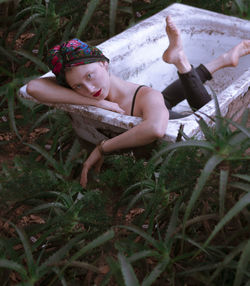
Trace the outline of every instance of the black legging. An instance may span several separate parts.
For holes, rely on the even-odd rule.
[[[193,66],[190,72],[183,74],[178,73],[179,79],[175,81],[162,91],[166,105],[169,110],[170,115],[170,119],[174,119],[181,118],[187,116],[170,110],[177,104],[186,98],[192,110],[196,110],[200,108],[210,101],[211,98],[203,84],[205,82],[212,79],[212,76],[205,66],[201,64],[200,66],[194,69]]]

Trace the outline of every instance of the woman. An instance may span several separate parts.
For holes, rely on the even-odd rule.
[[[193,69],[183,51],[180,34],[169,15],[166,20],[167,26],[166,30],[170,45],[163,55],[163,61],[175,65],[180,79],[169,86],[161,93],[149,87],[128,82],[108,73],[108,60],[101,51],[76,39],[56,46],[49,52],[49,65],[56,76],[56,80],[52,78],[44,78],[31,81],[27,87],[27,92],[41,102],[54,103],[64,103],[82,105],[92,105],[121,113],[142,117],[142,123],[115,137],[102,142],[95,148],[84,163],[80,181],[82,186],[86,188],[88,171],[95,166],[96,170],[100,170],[103,160],[103,154],[112,152],[116,150],[144,145],[164,136],[169,118],[176,118],[182,116],[167,110],[186,98],[193,109],[198,109],[211,100],[206,90],[203,86],[203,82],[212,78],[212,74],[219,69],[229,66],[236,66],[240,57],[250,53],[250,41],[244,41],[225,54],[205,65],[200,65],[197,69]]]

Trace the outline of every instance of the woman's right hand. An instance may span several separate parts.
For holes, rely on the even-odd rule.
[[[120,107],[118,104],[107,100],[100,100],[99,102],[98,100],[98,104],[97,106],[101,108],[115,112],[122,114],[125,114],[125,111],[121,108]]]

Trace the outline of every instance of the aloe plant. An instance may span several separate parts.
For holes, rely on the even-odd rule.
[[[112,262],[113,272],[122,273],[128,272],[132,280],[135,273],[130,256],[139,256],[143,262],[150,256],[159,263],[168,261],[164,269],[168,269],[169,279],[175,281],[174,274],[170,274],[175,264],[180,264],[188,268],[188,261],[194,261],[199,254],[204,258],[204,263],[200,267],[193,262],[191,269],[180,272],[180,278],[187,277],[205,285],[212,285],[216,278],[221,280],[228,275],[228,268],[234,263],[234,271],[231,275],[231,280],[237,285],[247,281],[248,274],[247,270],[248,260],[243,253],[243,248],[248,254],[248,241],[244,238],[249,236],[249,180],[247,163],[250,159],[247,151],[250,145],[250,134],[247,126],[248,110],[244,112],[241,123],[236,123],[230,119],[221,116],[217,100],[215,99],[216,109],[215,126],[208,126],[204,120],[200,118],[200,127],[204,135],[205,140],[197,140],[186,138],[186,141],[170,144],[156,153],[148,164],[152,166],[151,176],[132,185],[122,194],[122,199],[127,206],[126,214],[131,208],[140,206],[145,210],[132,221],[140,228],[128,227],[123,227],[135,233],[146,242],[143,248],[135,243],[129,246],[124,242],[117,246],[120,253],[119,262]],[[199,229],[199,225],[209,221],[213,222],[211,229],[203,239],[195,234]],[[154,283],[158,276],[165,276],[156,266],[141,283]],[[239,226],[231,240],[226,240],[223,234],[228,232],[227,226],[232,224],[232,221],[238,221]],[[184,170],[183,174],[178,170],[175,174],[176,161],[181,150],[184,150],[179,164]],[[210,200],[214,201],[208,214],[201,213],[202,203],[210,205]],[[235,255],[233,249],[237,250],[237,243],[232,243],[237,239],[243,243]],[[186,171],[187,177],[186,183],[179,183]],[[214,239],[219,236],[222,243],[213,243]],[[168,253],[171,258],[162,260],[164,253]],[[209,271],[215,271],[210,281]],[[209,185],[213,186],[214,192],[209,192]],[[156,258],[154,253],[149,253],[152,249],[157,253]],[[125,280],[118,285],[130,283]],[[127,253],[127,257],[123,258],[122,253]],[[240,260],[235,257],[241,253]],[[193,160],[197,166],[191,166]],[[215,269],[220,265],[220,271]],[[236,127],[231,130],[230,125]],[[235,170],[242,171],[235,174]],[[225,262],[219,264],[223,258]],[[173,181],[177,181],[176,187]],[[233,189],[238,190],[234,194]],[[136,239],[132,235],[131,240]],[[146,232],[141,229],[146,228]],[[210,263],[208,258],[212,258]],[[135,268],[139,264],[135,263]],[[245,270],[241,271],[242,266]]]
[[[39,153],[45,158],[47,163],[57,172],[59,180],[60,179],[69,178],[71,175],[73,167],[78,163],[79,163],[79,160],[76,159],[79,159],[85,152],[85,157],[86,155],[86,151],[84,150],[80,150],[80,146],[79,141],[75,139],[68,153],[68,156],[64,160],[61,155],[59,160],[57,160],[46,150],[37,144],[33,144],[25,143],[25,144]],[[83,162],[83,159],[81,159],[80,158],[80,162]],[[52,150],[53,152],[53,147]]]
[[[72,248],[81,238],[81,236],[76,237],[70,241],[64,246],[56,252],[50,257],[42,263],[40,262],[41,256],[36,262],[32,253],[32,249],[27,237],[26,237],[25,233],[15,226],[14,224],[10,223],[15,229],[23,246],[27,269],[22,263],[22,257],[19,258],[18,261],[9,260],[8,258],[0,259],[0,265],[2,268],[6,268],[10,270],[14,270],[20,274],[22,283],[19,284],[22,285],[25,281],[26,285],[35,285],[35,283],[50,273],[54,272],[53,265],[60,261],[64,257],[68,255],[68,253]]]
[[[88,228],[88,235],[91,236],[107,229],[108,225],[108,217],[104,210],[104,200],[101,193],[97,191],[89,191],[81,192],[81,186],[77,184],[74,187],[72,184],[68,184],[68,189],[66,186],[66,192],[50,191],[39,193],[30,197],[30,198],[22,202],[29,205],[29,202],[33,202],[34,207],[29,210],[26,214],[41,213],[46,213],[52,224],[53,224],[56,218],[60,217],[60,220],[57,220],[57,224],[61,226],[61,233],[66,234],[74,233],[80,231],[75,227],[80,224],[86,228]]]
[[[81,241],[84,234],[80,234],[71,239],[65,244],[48,257],[46,257],[46,248],[48,244],[43,245],[43,249],[40,253],[38,259],[34,258],[35,252],[34,254],[35,248],[30,243],[25,233],[13,224],[9,222],[15,229],[22,244],[24,251],[24,255],[18,256],[15,252],[12,259],[7,257],[3,258],[4,254],[2,254],[2,258],[0,258],[0,267],[11,271],[15,271],[21,276],[21,282],[17,285],[35,285],[39,282],[47,281],[48,285],[53,285],[54,281],[59,280],[63,286],[66,284],[66,280],[63,274],[67,267],[79,267],[99,273],[99,269],[89,263],[85,262],[74,263],[88,251],[100,246],[108,241],[114,236],[114,232],[112,230],[103,234],[85,246],[80,246],[76,247]],[[3,247],[8,246],[2,238],[0,242]],[[3,283],[7,283],[10,280],[8,276],[4,278]],[[46,242],[40,240],[39,244],[36,243],[36,247]],[[25,264],[22,263],[24,259]]]

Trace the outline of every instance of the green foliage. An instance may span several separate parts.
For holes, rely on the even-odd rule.
[[[64,285],[66,284],[66,280],[64,276],[64,273],[68,267],[79,267],[98,272],[98,268],[86,262],[76,261],[80,258],[87,252],[104,244],[114,236],[114,232],[112,230],[105,233],[98,237],[93,241],[88,244],[84,245],[82,238],[85,234],[79,234],[72,238],[52,253],[46,250],[49,244],[45,239],[40,239],[35,245],[31,245],[25,232],[21,230],[11,223],[11,224],[15,229],[18,235],[19,241],[14,241],[10,243],[3,238],[0,239],[1,251],[0,265],[2,270],[6,269],[10,272],[14,270],[16,272],[20,275],[20,285],[35,285],[39,282],[40,285],[54,285],[55,281],[58,280]],[[24,252],[20,255],[15,252],[11,252],[7,249],[14,246],[17,242],[21,242]],[[1,284],[10,282],[10,277],[6,274],[5,277],[1,277]],[[38,249],[41,253],[37,253]]]
[[[235,123],[231,120],[221,117],[219,107],[215,97],[217,112],[215,123],[215,127],[208,126],[202,118],[199,119],[200,127],[204,134],[205,140],[201,141],[191,139],[164,147],[154,155],[150,163],[155,168],[151,178],[132,185],[125,192],[122,198],[128,206],[127,213],[133,207],[140,206],[145,210],[131,221],[139,227],[122,226],[131,232],[126,238],[122,238],[115,244],[119,252],[127,253],[128,257],[121,263],[121,257],[116,271],[129,271],[131,278],[136,268],[145,265],[148,255],[155,261],[153,268],[148,269],[148,276],[142,279],[141,285],[150,285],[157,282],[157,277],[161,276],[161,282],[165,279],[173,284],[178,283],[183,284],[186,279],[192,283],[203,285],[219,285],[216,283],[226,283],[223,285],[244,285],[249,278],[249,259],[245,254],[249,246],[248,242],[250,217],[249,208],[249,157],[247,153],[250,142],[249,129],[246,125],[246,118],[248,118],[248,110],[245,111],[241,124]],[[176,272],[175,265],[180,265],[185,271]],[[145,243],[131,243],[131,241],[140,241],[144,239]],[[139,257],[140,262],[134,262],[133,257]],[[235,182],[231,181],[234,176]],[[181,167],[186,171],[183,173]],[[233,124],[236,128],[232,129]]]
[[[150,1],[133,1],[133,10],[136,11],[139,16],[140,20],[144,19],[156,13],[170,5],[174,3],[180,3],[200,8],[213,11],[220,13],[227,14],[240,17],[250,19],[250,10],[249,1],[245,0],[236,0],[232,1],[226,0],[213,0],[215,1],[207,0],[180,0],[176,1],[168,0],[152,0]]]
[[[31,197],[22,203],[27,204],[31,203],[34,207],[29,210],[27,214],[38,213],[43,213],[52,218],[56,218],[60,215],[60,225],[64,234],[78,231],[78,225],[81,224],[86,229],[88,229],[88,237],[92,237],[97,234],[106,230],[109,225],[109,218],[105,211],[105,200],[102,193],[96,190],[81,192],[81,186],[77,183],[68,183],[68,185],[59,185],[65,188],[65,190],[57,191],[51,191],[39,193]]]
[[[17,157],[13,159],[14,166],[9,167],[5,165],[2,166],[2,171],[0,175],[1,180],[1,190],[0,195],[2,200],[19,200],[24,199],[39,192],[47,191],[48,190],[57,188],[58,180],[56,176],[47,168],[42,164],[36,163],[33,156],[24,159],[24,158]]]
[[[0,41],[1,86],[0,91],[0,117],[8,119],[0,122],[1,131],[11,131],[30,148],[28,156],[15,157],[12,164],[3,164],[0,173],[0,193],[2,212],[6,222],[19,205],[27,207],[25,212],[11,219],[19,223],[21,219],[34,214],[42,217],[45,223],[27,225],[24,231],[10,223],[15,232],[7,232],[4,227],[0,242],[0,285],[12,284],[10,273],[20,274],[20,285],[63,285],[80,283],[86,285],[94,281],[94,273],[101,274],[98,266],[108,262],[110,270],[100,285],[109,285],[110,281],[119,285],[223,285],[232,286],[249,284],[250,271],[249,252],[250,206],[249,191],[250,187],[249,166],[249,129],[246,124],[249,115],[247,109],[240,124],[222,117],[216,100],[217,114],[214,121],[215,128],[207,125],[203,118],[199,118],[200,127],[204,135],[204,140],[191,140],[166,145],[155,151],[151,159],[136,160],[132,154],[107,156],[103,171],[89,189],[83,191],[79,183],[80,168],[87,154],[73,134],[69,118],[63,112],[51,110],[47,107],[31,103],[16,96],[20,86],[48,70],[44,64],[48,49],[54,44],[77,36],[86,41],[96,44],[175,2],[162,0],[140,1],[125,0],[121,1],[22,0],[13,10],[10,2],[3,0],[0,5],[5,4],[9,13],[0,20],[6,28]],[[243,0],[199,1],[183,1],[178,2],[232,15],[249,18],[250,13],[248,1]],[[49,130],[33,142],[26,142],[20,131],[24,127],[33,132],[38,126]],[[112,218],[109,213],[115,209],[125,217],[116,216]],[[113,227],[115,231],[103,232],[118,221],[122,225]],[[20,250],[15,250],[17,245],[21,245]],[[8,143],[1,141],[1,147]],[[96,249],[105,244],[105,248]],[[105,243],[112,239],[112,244]]]
[[[203,0],[183,0],[182,3],[185,4],[198,7],[209,10],[215,11],[217,12],[231,15],[245,18],[249,19],[250,15],[249,10],[250,6],[249,5],[249,1],[245,0],[236,0],[232,1],[224,0],[215,1]]]
[[[99,0],[91,0],[89,3],[84,15],[83,16],[82,18],[77,32],[76,35],[77,38],[81,38],[83,31],[86,27],[90,20],[95,10],[99,3]]]
[[[134,285],[135,286],[139,286],[139,283],[133,270],[133,269],[130,264],[127,260],[125,256],[123,254],[119,253],[118,256],[119,261],[121,265],[121,269],[123,276],[124,282],[125,280],[125,285],[128,286]]]
[[[1,190],[1,197],[6,200],[14,200],[28,197],[33,194],[43,191],[56,190],[61,188],[60,184],[69,184],[65,180],[71,178],[73,170],[78,164],[83,162],[82,154],[85,150],[81,151],[80,144],[76,138],[71,145],[67,145],[68,153],[62,151],[63,146],[60,143],[60,137],[55,137],[53,142],[54,146],[50,149],[50,153],[38,145],[34,144],[26,144],[34,149],[44,157],[46,161],[42,163],[36,162],[37,153],[33,153],[26,157],[16,157],[13,161],[14,165],[10,166],[4,165],[2,170],[0,173],[1,182],[0,186]],[[59,150],[59,160],[53,157],[56,148],[58,148],[58,143],[61,148]],[[54,134],[51,130],[51,134],[47,134],[46,141]],[[65,135],[65,131],[63,139],[65,144],[67,143]],[[57,133],[61,136],[62,129]],[[66,153],[66,155],[62,154]]]
[[[45,189],[39,191],[32,182],[33,194],[28,193],[22,203],[30,207],[26,215],[37,213],[46,218],[46,224],[38,227],[29,227],[29,235],[43,231],[45,239],[48,235],[53,228],[53,234],[49,244],[62,245],[68,237],[74,236],[84,229],[83,238],[91,242],[94,238],[102,233],[112,224],[111,219],[106,213],[106,197],[100,189],[104,187],[107,192],[122,191],[121,202],[115,207],[125,209],[127,215],[139,207],[142,211],[125,223],[131,225],[116,227],[117,236],[114,245],[119,254],[117,259],[107,259],[111,271],[106,275],[103,284],[107,285],[114,278],[118,285],[131,285],[135,283],[143,285],[152,285],[160,281],[183,284],[186,280],[193,284],[210,285],[223,284],[231,286],[245,284],[249,276],[249,250],[249,181],[249,157],[246,152],[249,147],[249,129],[246,125],[248,114],[247,109],[240,123],[234,123],[231,119],[222,118],[217,104],[217,113],[214,127],[208,126],[201,117],[199,121],[200,127],[204,134],[204,140],[189,140],[166,145],[155,151],[149,162],[142,160],[137,161],[132,155],[128,156],[114,155],[107,158],[105,163],[106,171],[99,176],[99,189],[83,191],[78,183],[64,180],[69,176],[64,177],[55,166],[74,160],[77,156],[79,149],[75,140],[61,156],[53,156],[48,153],[43,153],[38,147],[37,152],[43,155],[50,168],[44,183],[39,176],[32,175],[32,172],[46,169],[46,164],[35,163],[30,174],[22,177],[33,179],[36,184]],[[5,267],[18,271],[28,279],[17,257],[6,247],[1,251]],[[16,158],[13,169],[4,167],[2,172],[11,181],[17,171],[23,172],[27,166],[23,160]],[[99,272],[92,263],[97,254],[92,252],[91,259],[83,266],[90,271]],[[61,270],[55,269],[55,273],[48,276],[49,281],[54,281]],[[9,259],[12,263],[5,259],[11,254],[13,258]],[[147,269],[142,276],[140,269]],[[24,187],[19,183],[18,190]],[[7,197],[7,192],[0,193]],[[41,252],[37,248],[37,255]],[[42,171],[40,175],[47,173]],[[233,125],[234,129],[229,128]]]
[[[130,185],[144,177],[146,172],[145,163],[141,158],[138,162],[132,154],[128,154],[126,155],[113,155],[108,157],[105,161],[106,166],[105,167],[106,170],[99,175],[99,179],[102,186],[110,189],[114,189],[118,191]]]

